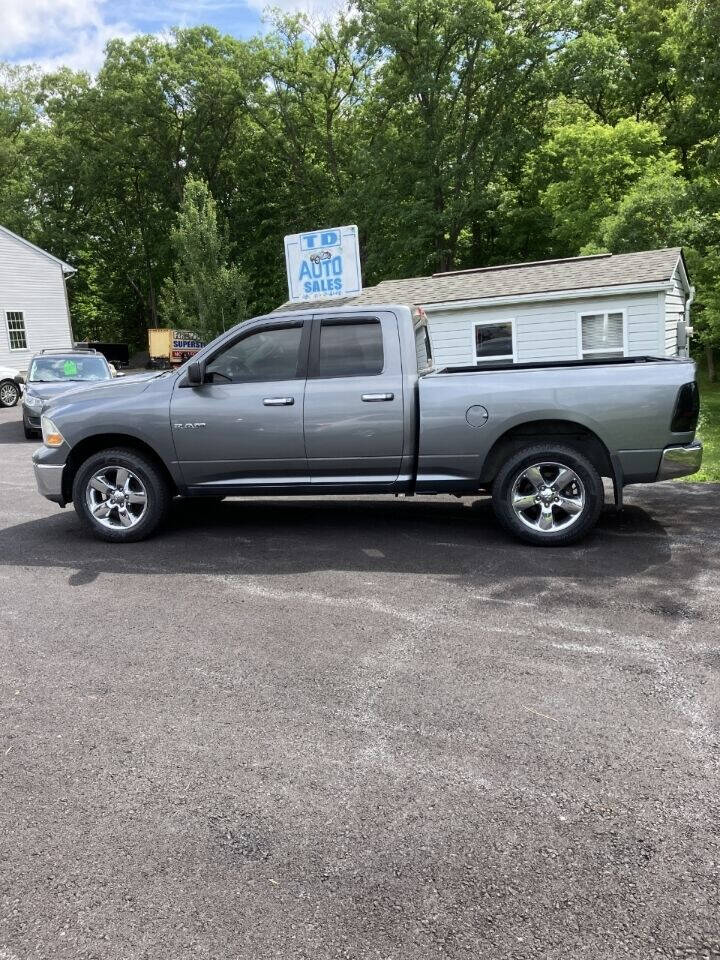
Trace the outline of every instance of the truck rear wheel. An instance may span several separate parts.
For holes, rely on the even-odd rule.
[[[497,518],[504,528],[525,542],[541,546],[559,546],[575,543],[586,535],[597,523],[604,501],[604,489],[600,474],[589,460],[571,447],[551,444],[537,444],[510,457],[501,468],[493,484],[492,493],[493,507]]]
[[[73,503],[79,518],[98,538],[112,542],[130,542],[144,539],[152,534],[167,514],[171,498],[166,480],[152,461],[134,450],[125,448],[112,448],[95,453],[79,467],[73,483]]]

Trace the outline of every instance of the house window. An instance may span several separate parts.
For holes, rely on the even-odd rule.
[[[624,355],[624,315],[622,311],[613,312],[597,313],[581,315],[580,319],[581,353],[582,357],[593,357],[598,358]]]
[[[513,320],[498,322],[483,321],[474,323],[475,360],[477,364],[489,361],[506,360],[514,360],[513,333]]]
[[[10,350],[23,350],[27,349],[27,342],[24,317],[23,312],[7,312],[6,317]]]

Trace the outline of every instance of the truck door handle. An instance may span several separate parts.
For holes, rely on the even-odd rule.
[[[394,398],[394,393],[374,393],[369,394],[363,394],[361,398],[363,402],[375,402],[392,401]]]
[[[265,398],[262,403],[266,406],[277,406],[294,405],[294,397],[275,397],[273,398]]]

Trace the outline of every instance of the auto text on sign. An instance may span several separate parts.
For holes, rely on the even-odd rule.
[[[297,302],[348,296],[358,293],[362,290],[357,226],[351,225],[342,227],[285,236],[285,249],[289,295],[289,300]]]

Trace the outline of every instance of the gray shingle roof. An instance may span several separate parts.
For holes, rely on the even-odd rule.
[[[288,301],[272,311],[273,314],[306,309],[311,308],[317,309],[334,308],[347,305],[354,302],[354,297],[336,297],[325,299],[302,302]]]
[[[321,302],[323,306],[390,303],[408,303],[421,305],[456,300],[469,300],[538,294],[606,287],[669,282],[682,256],[681,247],[617,255],[604,255],[503,266],[437,274],[433,276],[384,281],[373,287],[367,288],[355,297]],[[285,304],[281,309],[299,309],[305,304]],[[316,302],[307,306],[321,306]]]

